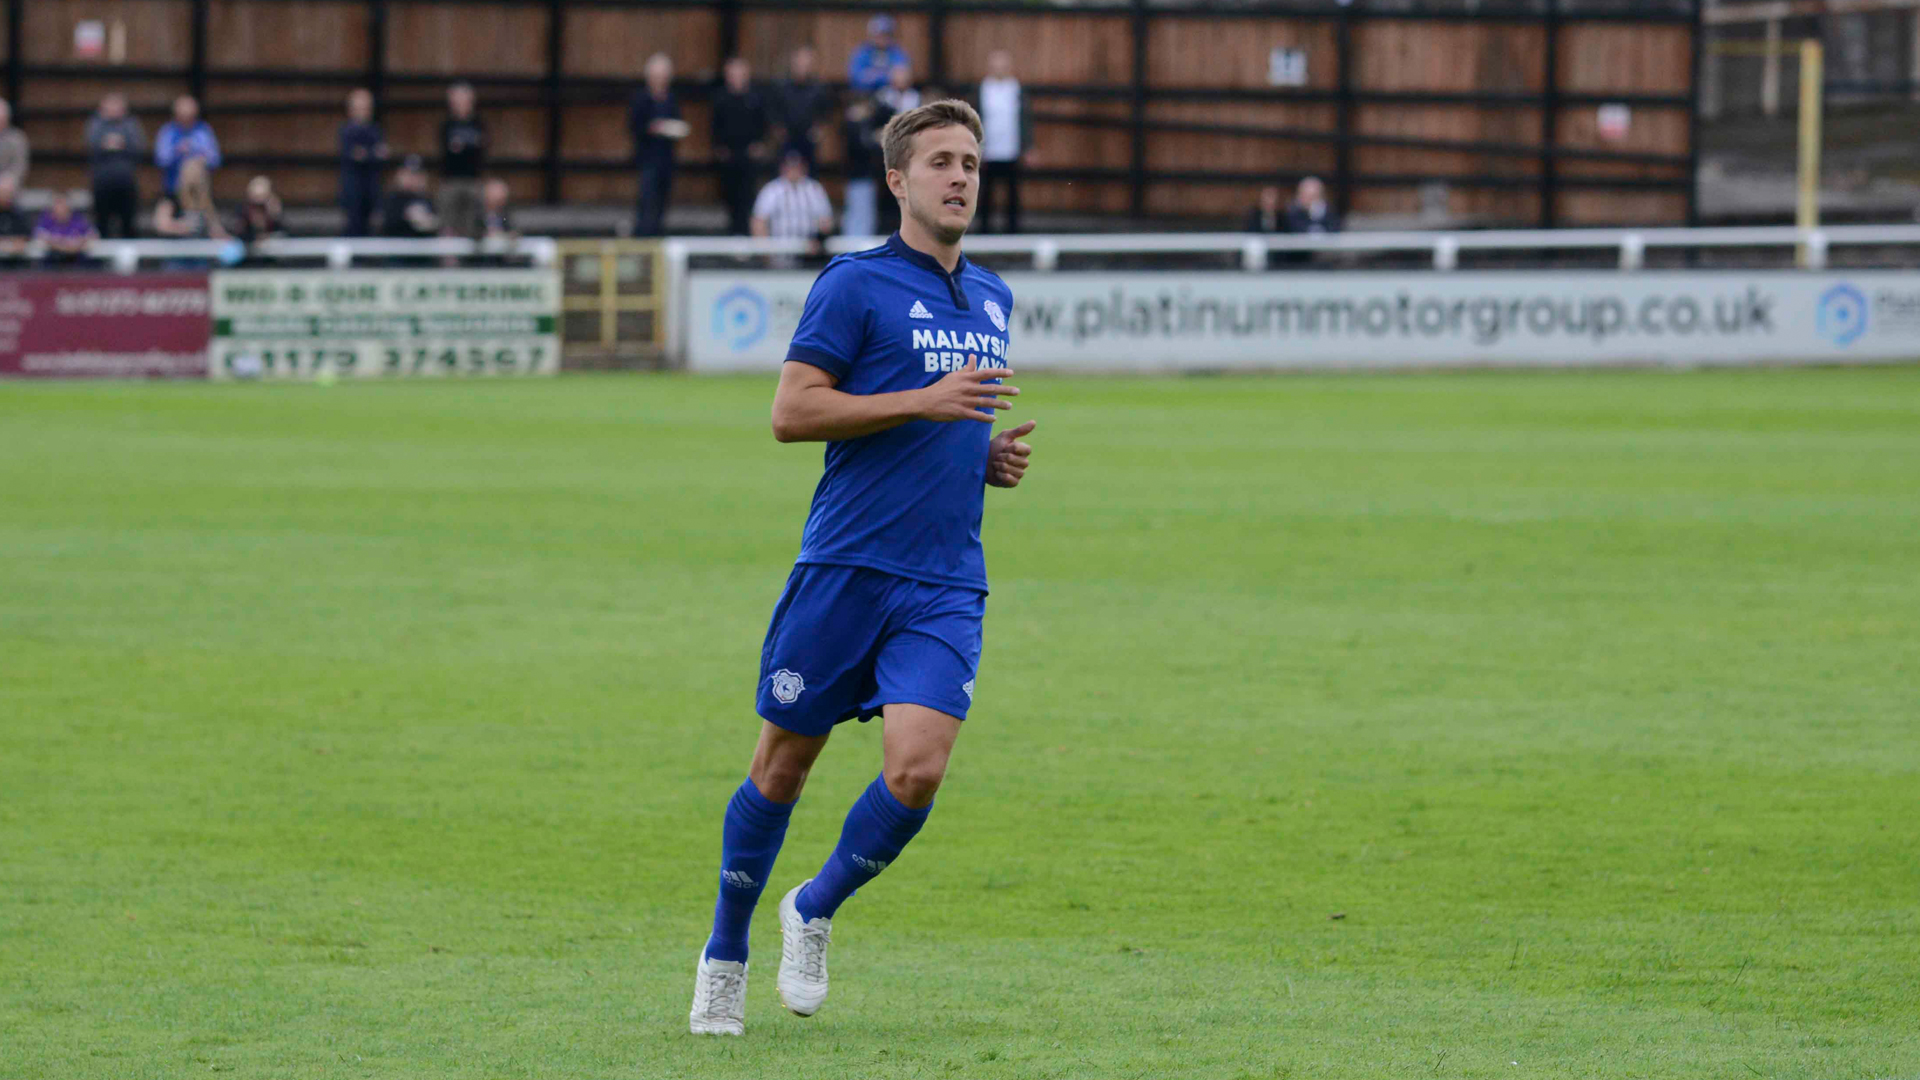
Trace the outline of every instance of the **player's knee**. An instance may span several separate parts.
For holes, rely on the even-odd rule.
[[[889,790],[900,802],[909,807],[919,808],[932,802],[944,778],[945,768],[944,762],[920,760],[887,766],[885,773],[886,784]]]
[[[751,774],[751,779],[762,795],[772,802],[781,803],[794,802],[801,793],[810,770],[806,766],[793,762],[775,760],[757,763]]]

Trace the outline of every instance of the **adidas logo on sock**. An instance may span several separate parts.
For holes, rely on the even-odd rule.
[[[869,859],[857,854],[850,854],[851,859],[862,869],[873,874],[878,874],[885,870],[889,864],[887,861]]]
[[[932,319],[934,316],[921,300],[916,300],[910,309],[909,314],[909,318],[916,319]]]
[[[724,883],[737,888],[748,889],[760,888],[759,883],[755,882],[747,872],[736,870],[724,870],[721,875]]]

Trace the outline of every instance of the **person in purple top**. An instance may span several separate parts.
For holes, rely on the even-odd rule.
[[[161,128],[155,140],[155,162],[163,171],[163,193],[173,195],[177,185],[181,164],[190,159],[201,159],[209,173],[218,168],[222,162],[219,144],[210,125],[201,119],[197,100],[189,95],[182,95],[174,101],[172,120]]]
[[[44,245],[46,250],[45,260],[50,263],[76,263],[85,256],[90,244],[99,237],[85,215],[73,210],[68,194],[61,190],[55,190],[50,207],[41,213],[34,230],[34,239]]]

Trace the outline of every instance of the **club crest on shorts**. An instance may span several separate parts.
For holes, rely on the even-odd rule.
[[[997,329],[1004,332],[1007,328],[1007,321],[1004,313],[996,301],[989,299],[984,302],[982,306],[989,319]]]
[[[775,699],[782,704],[792,704],[805,689],[804,681],[798,673],[783,668],[770,675],[771,691]]]

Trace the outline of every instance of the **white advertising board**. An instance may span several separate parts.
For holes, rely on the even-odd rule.
[[[337,271],[222,270],[211,275],[213,334],[209,351],[209,373],[213,378],[345,378],[545,375],[559,370],[559,283],[553,270],[393,270]]]
[[[1020,272],[1004,275],[1015,296],[1008,359],[1015,369],[1113,371],[1392,368],[1435,366],[1583,366],[1648,363],[1714,364],[1890,361],[1920,358],[1920,273],[1889,271],[1846,273],[1784,271],[1353,273]],[[808,272],[696,271],[689,275],[686,312],[687,367],[700,372],[771,371],[783,360],[814,275]]]

